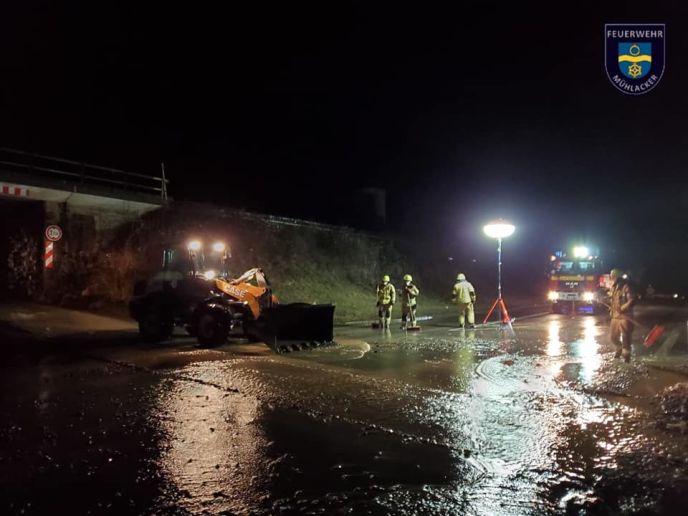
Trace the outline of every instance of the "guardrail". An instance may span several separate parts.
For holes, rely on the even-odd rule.
[[[167,200],[167,189],[169,182],[164,176],[164,166],[162,170],[163,177],[142,174],[81,162],[27,152],[10,148],[0,147],[0,167],[12,172],[25,173],[37,177],[47,177],[65,180],[76,185],[81,184],[99,185],[105,187],[112,187],[129,192],[135,192],[158,195],[163,201]]]

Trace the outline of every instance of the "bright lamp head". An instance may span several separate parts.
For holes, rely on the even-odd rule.
[[[589,256],[589,251],[587,247],[583,246],[575,246],[573,250],[574,257],[579,258],[584,258]]]
[[[198,240],[191,240],[187,245],[188,250],[193,251],[198,251],[201,249],[202,245],[200,241]]]
[[[225,251],[226,247],[224,243],[219,241],[214,243],[213,242],[212,248],[214,252],[221,253]]]
[[[506,221],[500,219],[500,220],[489,223],[484,226],[483,230],[486,235],[491,238],[499,239],[506,238],[510,236],[514,233],[515,229],[514,225]]]

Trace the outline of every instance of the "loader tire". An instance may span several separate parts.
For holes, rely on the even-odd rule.
[[[167,320],[158,310],[150,309],[143,314],[139,321],[139,333],[143,340],[147,342],[159,342],[169,339],[173,331],[173,324]]]
[[[201,347],[216,347],[225,343],[228,337],[230,329],[227,325],[223,317],[218,312],[211,310],[205,310],[197,315],[195,329],[196,337]]]

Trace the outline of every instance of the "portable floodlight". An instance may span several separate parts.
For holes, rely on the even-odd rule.
[[[484,319],[483,324],[487,323],[495,308],[499,307],[501,320],[505,324],[511,325],[511,319],[508,313],[502,294],[502,240],[512,235],[515,231],[515,226],[509,222],[499,219],[499,220],[486,224],[483,228],[484,233],[489,237],[497,240],[498,244],[498,295],[496,299]]]

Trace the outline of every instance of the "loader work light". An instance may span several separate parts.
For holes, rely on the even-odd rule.
[[[213,242],[212,248],[214,252],[221,253],[225,251],[226,247],[224,243],[219,241],[214,243]]]
[[[588,248],[584,246],[575,246],[573,250],[574,257],[579,258],[583,258],[588,257],[590,253],[589,252]]]
[[[191,251],[198,251],[201,249],[202,245],[200,241],[198,240],[193,240],[188,243],[187,248]]]

